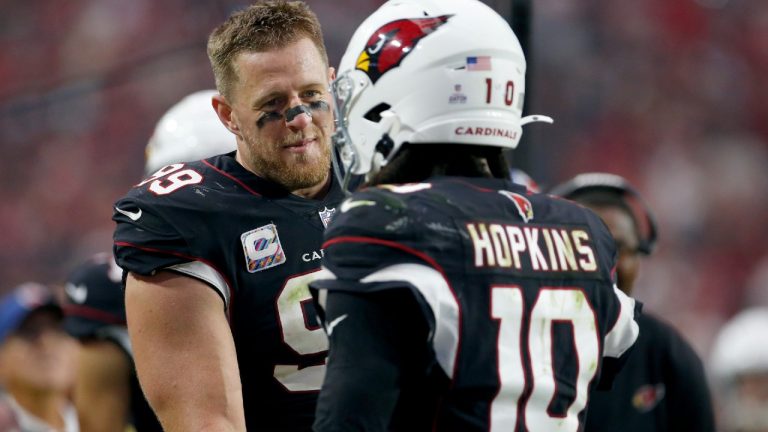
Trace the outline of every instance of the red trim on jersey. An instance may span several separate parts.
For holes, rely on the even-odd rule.
[[[253,195],[261,197],[262,195],[258,193],[252,189],[240,180],[234,177],[230,174],[216,167],[206,160],[202,160],[203,163],[207,165],[212,169],[218,172],[222,175],[230,179],[238,184]]]
[[[425,261],[439,272],[445,279],[445,274],[442,268],[434,259],[422,252],[396,242],[371,237],[359,236],[346,236],[344,237],[338,237],[325,242],[321,247],[324,249],[334,244],[341,243],[366,243],[382,245],[403,251],[416,256]],[[453,293],[452,288],[451,291]]]
[[[106,324],[126,325],[126,321],[118,316],[92,307],[80,305],[68,304],[63,306],[63,309],[66,316],[71,316],[89,319]]]
[[[482,187],[475,185],[469,182],[455,179],[451,180],[455,183],[459,183],[463,185],[482,192],[494,192],[497,190]]]
[[[433,268],[440,273],[454,298],[458,308],[457,313],[457,327],[459,334],[454,361],[454,369],[451,376],[455,377],[458,364],[457,358],[460,351],[462,322],[462,314],[461,305],[456,294],[442,268],[434,259],[425,253],[393,241],[385,240],[371,237],[359,236],[346,236],[344,237],[338,237],[325,242],[321,247],[325,249],[332,245],[342,243],[363,243],[380,245],[400,250],[415,256],[426,262]]]
[[[209,266],[217,271],[227,283],[229,289],[230,299],[230,303],[227,312],[228,319],[231,319],[232,307],[234,300],[235,293],[230,280],[226,277],[224,273],[211,262],[206,259],[199,257],[184,254],[176,252],[141,246],[133,243],[117,241],[113,244],[117,246],[131,247],[137,249],[149,252],[157,253],[175,256],[191,260],[192,261],[199,261]],[[191,275],[186,277],[192,277]],[[194,278],[198,280],[203,280]]]

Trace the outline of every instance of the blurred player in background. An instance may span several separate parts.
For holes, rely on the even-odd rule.
[[[318,404],[315,431],[451,430],[456,431],[575,431],[582,428],[589,391],[599,383],[608,384],[637,336],[634,301],[615,288],[611,272],[616,251],[610,234],[596,215],[569,202],[534,193],[512,182],[503,151],[517,146],[524,123],[551,119],[538,115],[521,118],[526,64],[517,38],[504,19],[483,3],[473,0],[413,1],[388,1],[358,28],[346,51],[333,89],[340,121],[335,141],[349,174],[369,174],[369,187],[343,202],[326,234],[324,272],[312,286],[325,313],[324,322],[330,341],[328,368]]]
[[[328,88],[335,74],[328,64],[320,24],[304,2],[260,2],[234,14],[209,37],[208,51],[219,93],[213,100],[220,119],[236,137],[237,152],[201,161],[167,166],[136,186],[115,205],[115,258],[126,273],[126,305],[128,327],[142,388],[164,427],[170,430],[249,430],[304,431],[311,429],[317,396],[325,370],[327,338],[317,323],[307,284],[320,268],[322,234],[344,192],[331,174],[332,101]]]
[[[139,432],[161,431],[160,425],[141,392],[135,372],[131,347],[126,328],[124,294],[122,287],[122,270],[115,263],[111,253],[98,254],[79,266],[69,275],[65,288],[67,296],[65,327],[70,334],[82,342],[78,362],[77,384],[74,395],[82,430],[86,432],[95,431],[122,431],[129,423]],[[236,147],[234,136],[222,125],[212,107],[212,97],[218,93],[214,90],[201,90],[186,96],[161,117],[147,146],[145,172],[149,176],[167,164],[192,161],[234,151]]]
[[[537,182],[526,172],[522,169],[511,167],[510,170],[510,179],[515,183],[526,187],[529,192],[540,193],[541,189]]]
[[[719,429],[723,432],[768,432],[768,307],[762,306],[745,309],[730,319],[720,330],[713,345],[709,365],[716,397]]]
[[[77,353],[77,343],[65,333],[62,327],[62,311],[51,290],[41,284],[27,283],[16,288],[0,299],[0,426],[4,432],[49,432],[54,431],[79,432],[77,413],[70,400],[75,377],[75,360]]]
[[[586,432],[610,431],[643,432],[681,431],[702,432],[715,431],[710,392],[702,362],[691,346],[673,327],[651,314],[645,313],[638,318],[640,333],[633,352],[623,370],[618,374],[610,391],[593,393],[588,410]],[[657,238],[655,218],[636,189],[620,176],[604,173],[585,173],[554,187],[551,193],[577,202],[596,212],[606,224],[615,240],[619,252],[617,267],[618,288],[628,295],[632,293],[642,257],[653,251]],[[643,208],[644,216],[638,218],[633,202]]]

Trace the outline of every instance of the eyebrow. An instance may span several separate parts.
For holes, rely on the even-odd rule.
[[[283,92],[279,91],[272,91],[257,98],[252,105],[252,109],[258,109],[265,103],[270,100],[274,98],[286,96]],[[321,82],[311,82],[299,88],[299,93],[310,90],[328,91],[328,85]]]
[[[258,109],[267,102],[275,98],[277,98],[283,96],[283,94],[279,92],[272,92],[268,93],[263,96],[259,97],[253,102],[252,107],[254,109]]]

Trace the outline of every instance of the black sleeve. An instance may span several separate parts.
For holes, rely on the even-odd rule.
[[[403,288],[363,294],[334,291],[329,292],[325,309],[325,326],[329,335],[330,347],[326,375],[319,398],[313,431],[317,432],[342,431],[386,431],[398,401],[404,378],[413,376],[413,369],[427,368],[418,361],[414,361],[413,353],[423,351],[428,339],[428,323],[411,289]]]
[[[672,335],[669,350],[667,383],[669,383],[668,393],[670,419],[669,430],[681,431],[714,432],[715,428],[714,414],[707,379],[703,365],[699,357],[690,345],[674,330],[674,329],[668,328]]]

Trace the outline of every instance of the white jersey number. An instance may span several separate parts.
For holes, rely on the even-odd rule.
[[[306,307],[311,307],[312,298],[307,285],[317,277],[319,270],[309,273],[293,277],[287,280],[277,300],[277,309],[281,327],[283,341],[297,353],[301,355],[317,354],[328,350],[329,346],[327,337],[321,326],[313,327],[309,322],[306,312]],[[276,365],[274,369],[274,377],[285,387],[291,391],[313,391],[320,390],[325,373],[325,363],[300,369],[298,365]]]
[[[184,167],[184,164],[179,163],[165,166],[137,185],[140,186],[150,182],[149,190],[158,195],[164,195],[169,194],[185,186],[202,182],[203,178],[201,174],[191,169],[180,170]]]
[[[578,414],[587,404],[588,385],[596,373],[599,362],[599,335],[596,324],[596,317],[583,291],[578,289],[556,288],[543,288],[531,311],[530,324],[527,329],[522,328],[525,309],[522,290],[515,286],[494,286],[491,293],[491,315],[500,322],[500,331],[497,343],[499,372],[501,387],[491,406],[491,431],[508,431],[516,429],[519,399],[525,387],[524,357],[521,350],[526,349],[529,355],[532,378],[532,390],[524,408],[527,430],[531,432],[548,431],[577,431],[579,426]],[[548,408],[555,395],[557,383],[555,379],[552,323],[568,323],[571,327],[578,371],[575,384],[575,398],[563,415],[552,415]],[[528,332],[528,347],[521,346],[522,331]]]

